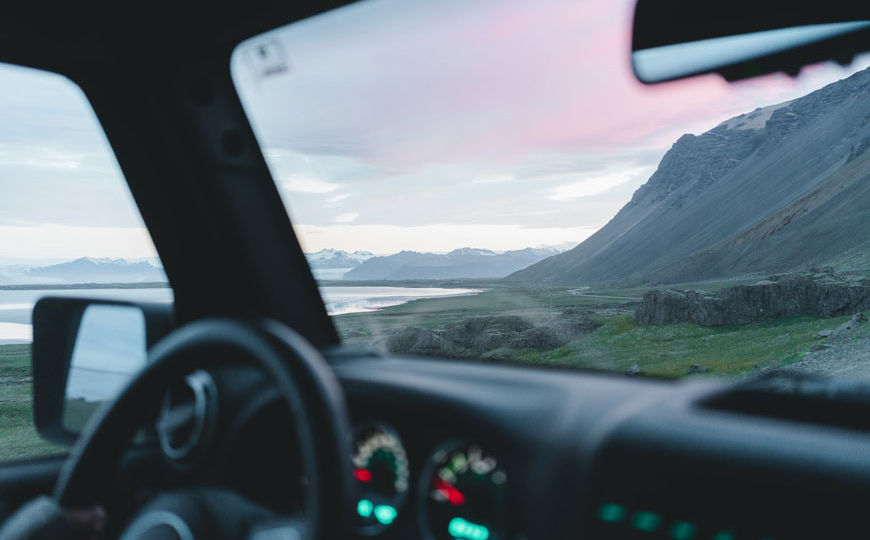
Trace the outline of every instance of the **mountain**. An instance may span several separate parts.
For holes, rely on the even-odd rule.
[[[656,171],[609,223],[574,249],[544,260],[510,276],[510,280],[577,284],[603,282],[670,283],[807,269],[815,266],[870,267],[870,70],[865,70],[793,101],[762,108],[729,120],[700,135],[683,134],[663,157]]]
[[[499,278],[504,277],[517,270],[535,263],[558,252],[555,248],[530,248],[500,253],[484,249],[470,248],[460,248],[446,254],[424,253],[405,251],[392,255],[370,258],[344,275],[344,279],[353,280],[445,279],[452,278]]]
[[[125,283],[158,282],[167,281],[163,269],[147,261],[128,261],[124,259],[90,258],[85,257],[68,262],[45,266],[28,268],[23,273],[26,282],[37,282],[45,284],[56,283],[66,284],[79,283]]]
[[[324,249],[315,253],[306,254],[309,264],[316,269],[323,269],[354,268],[358,266],[363,262],[375,256],[371,252],[359,251],[349,252],[341,250],[329,249]]]

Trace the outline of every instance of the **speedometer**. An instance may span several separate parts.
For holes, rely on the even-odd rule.
[[[356,507],[358,531],[370,535],[379,533],[391,525],[397,517],[409,489],[409,466],[404,448],[396,432],[383,424],[372,424],[360,427],[355,432],[354,452],[352,456],[353,472],[358,489],[359,496]]]
[[[501,540],[505,538],[507,476],[495,456],[484,451],[479,445],[473,443],[450,444],[435,451],[424,473],[424,487],[420,521],[425,536],[431,540]]]

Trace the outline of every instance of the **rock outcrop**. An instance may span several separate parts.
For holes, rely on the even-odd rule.
[[[774,276],[752,285],[741,285],[723,288],[717,293],[668,289],[656,289],[646,293],[634,315],[635,322],[642,325],[657,325],[684,322],[692,322],[705,326],[738,325],[751,323],[766,319],[803,315],[815,315],[821,317],[835,317],[870,309],[870,279],[837,275],[828,269],[821,272],[799,275],[788,275]]]
[[[586,314],[573,311],[563,313],[561,320],[550,323],[535,324],[521,317],[513,315],[472,317],[456,323],[437,328],[406,327],[393,332],[384,343],[388,352],[430,356],[451,357],[480,357],[491,351],[505,346],[516,349],[550,350],[564,345],[579,336],[597,328],[601,324]]]

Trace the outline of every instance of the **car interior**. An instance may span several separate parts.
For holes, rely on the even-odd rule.
[[[356,538],[448,540],[605,539],[743,540],[863,538],[867,535],[866,505],[870,498],[870,391],[857,379],[773,371],[740,378],[632,376],[629,370],[604,371],[386,351],[366,335],[350,340],[336,327],[292,220],[271,163],[260,124],[231,65],[247,45],[260,52],[262,73],[305,70],[304,61],[282,58],[275,32],[288,25],[344,12],[349,36],[364,17],[340,1],[286,2],[251,0],[242,3],[164,2],[125,6],[101,3],[17,4],[0,17],[0,63],[59,74],[79,87],[107,141],[161,261],[171,292],[171,303],[108,298],[80,290],[72,295],[45,294],[32,312],[32,423],[53,451],[0,462],[0,513],[5,520],[32,498],[47,494],[69,509],[99,504],[109,517],[103,538],[142,539],[247,538]],[[740,86],[771,73],[800,78],[808,66],[830,61],[845,67],[870,47],[870,11],[859,2],[796,3],[764,0],[708,3],[636,0],[623,30],[631,38],[622,61],[650,91],[665,93],[681,79],[703,75]],[[137,347],[105,350],[128,374],[100,404],[70,399],[66,392],[90,350],[128,330],[135,330]],[[564,54],[594,57],[595,50],[572,50]],[[377,39],[360,29],[359,40]]]

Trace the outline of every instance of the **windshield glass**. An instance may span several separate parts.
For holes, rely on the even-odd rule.
[[[870,369],[870,329],[861,313],[870,306],[870,191],[870,56],[859,57],[847,68],[825,65],[806,68],[797,80],[778,74],[732,85],[713,75],[652,87],[637,83],[629,66],[632,2],[555,0],[539,2],[505,0],[416,2],[383,0],[358,3],[242,42],[233,55],[231,73],[343,341],[375,344],[388,353],[549,365],[672,377],[696,374],[741,376],[779,369],[859,375]]]
[[[40,298],[58,296],[168,303],[174,298],[163,268],[111,148],[83,91],[70,80],[57,74],[0,63],[0,201],[0,441],[0,461],[27,458],[66,450],[39,437],[33,425],[31,353],[33,308]],[[79,325],[79,336],[86,325],[89,331],[66,380],[64,414],[76,416],[80,428],[98,404],[115,395],[131,372],[130,350],[144,351],[144,340],[131,340],[125,333],[125,319],[116,308],[110,315],[82,321],[101,324]],[[122,355],[95,355],[101,346],[131,343],[140,347],[121,347]]]

